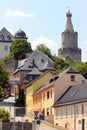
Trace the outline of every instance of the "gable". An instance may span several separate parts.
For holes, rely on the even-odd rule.
[[[49,79],[53,77],[53,74],[51,72],[48,72],[44,73],[44,74],[40,76],[30,84],[26,86],[26,89],[30,89],[28,88],[32,87],[33,91],[34,92],[44,84],[46,84],[49,80]]]
[[[87,83],[81,83],[83,84],[79,84],[74,86],[70,86],[65,92],[64,94],[63,92],[63,94],[57,101],[54,106],[58,106],[68,104],[70,104],[83,101],[87,101]]]

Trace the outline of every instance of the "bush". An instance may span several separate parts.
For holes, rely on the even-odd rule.
[[[9,120],[9,112],[3,109],[0,109],[0,119],[4,122],[8,122]]]

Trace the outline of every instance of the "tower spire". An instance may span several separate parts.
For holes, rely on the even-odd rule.
[[[74,31],[71,19],[72,15],[70,12],[69,8],[68,11],[66,14],[67,19],[66,24],[65,32],[66,31],[73,32]]]

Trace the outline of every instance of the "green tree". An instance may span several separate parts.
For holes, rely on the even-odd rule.
[[[25,100],[24,89],[21,89],[21,95],[20,102],[22,106],[25,106]]]
[[[28,42],[26,41],[28,40],[23,39],[16,39],[12,44],[10,48],[10,55],[15,59],[13,60],[24,59],[26,54],[26,53],[30,53],[32,51],[31,46],[32,45]]]
[[[71,62],[68,60],[64,60],[60,58],[57,56],[53,56],[52,59],[54,62],[56,71],[54,72],[57,74],[61,73],[62,71],[66,69],[70,66],[71,66]]]
[[[0,62],[0,86],[3,88],[7,88],[8,87],[9,75],[9,71],[8,71],[4,69],[4,65],[3,62]]]
[[[73,66],[77,71],[79,71],[87,80],[87,62],[80,62],[78,61],[74,63]]]
[[[40,44],[36,46],[36,49],[43,52],[43,53],[47,55],[51,58],[52,56],[50,49],[43,44]]]
[[[24,88],[19,88],[19,92],[18,99],[16,99],[16,106],[25,106],[25,99]]]
[[[1,108],[0,109],[0,119],[4,122],[8,122],[9,120],[9,112]]]
[[[6,62],[12,60],[12,57],[9,53],[8,55],[3,58],[2,57],[2,62]]]

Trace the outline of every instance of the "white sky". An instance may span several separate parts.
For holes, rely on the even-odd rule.
[[[87,18],[86,14],[87,10],[87,0],[63,0],[21,0],[4,0],[0,2],[0,28],[1,30],[4,26],[5,27],[10,30],[11,33],[13,33],[13,35],[21,28],[26,34],[28,38],[28,41],[31,42],[31,45],[34,50],[37,44],[43,43],[47,45],[46,46],[50,48],[53,54],[57,54],[58,49],[61,47],[61,33],[64,31],[66,22],[66,12],[68,11],[68,7],[69,8],[72,14],[72,21],[74,29],[74,30],[78,32],[78,47],[82,49],[82,61],[87,61]]]

